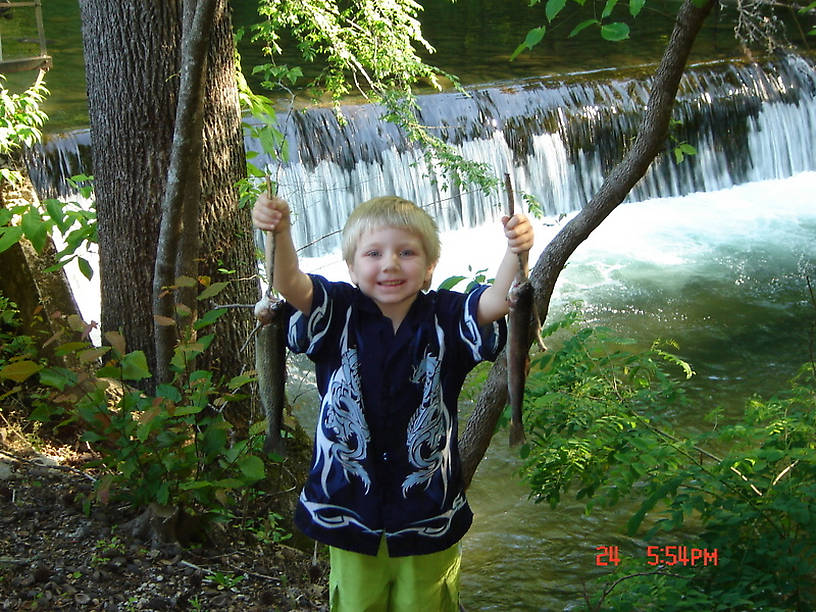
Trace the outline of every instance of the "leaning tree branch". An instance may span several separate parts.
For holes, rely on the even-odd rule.
[[[179,252],[197,242],[198,229],[198,202],[200,194],[200,160],[202,148],[202,125],[204,84],[206,73],[206,58],[215,11],[221,0],[184,0],[183,5],[183,22],[181,71],[173,141],[167,181],[162,206],[162,214],[154,273],[152,293],[154,322],[154,338],[156,350],[156,382],[166,382],[170,377],[169,364],[176,338],[176,328],[167,322],[175,317],[175,293],[167,288],[175,283],[179,262],[193,262],[197,256]]]
[[[641,124],[632,147],[606,178],[600,188],[579,214],[566,225],[545,248],[531,272],[530,280],[535,290],[536,307],[541,321],[545,321],[555,284],[568,259],[576,249],[624,199],[644,174],[665,143],[675,97],[693,44],[705,20],[718,0],[706,0],[702,6],[697,6],[694,0],[685,0],[678,13],[672,33],[654,77],[651,92]],[[460,439],[460,449],[464,482],[468,487],[487,449],[506,401],[506,361],[504,351],[495,362]]]

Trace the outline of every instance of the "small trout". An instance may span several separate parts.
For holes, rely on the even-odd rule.
[[[271,292],[273,280],[275,251],[275,236],[271,231],[264,241],[265,270],[269,288],[264,296],[255,306],[255,315],[261,326],[256,336],[256,372],[260,397],[267,421],[266,438],[263,449],[265,453],[274,452],[279,455],[283,455],[285,450],[281,430],[286,399],[285,391],[286,369],[286,330],[287,324],[283,312],[285,301],[274,297]],[[271,197],[274,193],[270,177],[266,176],[267,194]]]
[[[511,408],[510,435],[509,446],[516,446],[526,441],[522,423],[522,412],[525,383],[530,364],[529,351],[531,340],[532,318],[536,315],[534,311],[534,290],[528,279],[528,253],[519,253],[519,270],[508,295],[509,305],[507,355],[508,401]],[[504,176],[508,203],[508,214],[514,216],[514,198],[510,175],[506,172]]]
[[[530,363],[529,356],[531,320],[534,306],[534,292],[531,284],[527,279],[518,283],[518,278],[509,292],[510,310],[508,320],[507,363],[508,391],[508,402],[511,408],[510,435],[509,443],[512,447],[525,442],[525,438],[522,422],[522,411],[525,382]]]
[[[271,302],[264,298],[256,306],[256,314],[261,324],[256,336],[256,369],[260,399],[263,406],[267,422],[266,437],[263,450],[267,453],[272,452],[282,456],[285,450],[281,430],[283,423],[283,414],[286,402],[285,397],[286,363],[286,322],[283,313],[284,300]]]

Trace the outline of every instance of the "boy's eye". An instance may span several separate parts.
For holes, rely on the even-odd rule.
[[[364,253],[364,256],[371,257],[375,257],[379,255],[379,251],[375,250],[369,250]]]
[[[411,256],[415,255],[415,251],[411,249],[403,249],[400,254],[403,256]]]

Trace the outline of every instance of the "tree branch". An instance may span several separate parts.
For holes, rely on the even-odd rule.
[[[174,318],[175,294],[166,288],[174,284],[177,273],[177,262],[184,262],[181,267],[186,268],[196,259],[188,253],[180,253],[192,243],[196,245],[198,238],[198,203],[200,195],[200,161],[202,146],[203,93],[206,71],[206,57],[215,10],[220,0],[184,0],[184,6],[181,69],[173,142],[167,183],[162,204],[162,214],[153,281],[153,316]],[[171,325],[160,325],[154,322],[154,338],[156,349],[156,371],[153,375],[157,383],[169,380],[169,362],[177,336],[177,329]],[[187,235],[194,232],[192,241],[182,238],[182,230]],[[194,311],[195,303],[187,305]]]
[[[685,0],[678,13],[673,31],[655,75],[649,100],[636,138],[630,150],[607,177],[598,191],[577,216],[566,225],[545,248],[531,272],[530,278],[535,290],[535,297],[540,321],[545,320],[556,281],[568,258],[590,234],[624,199],[637,182],[641,179],[665,142],[674,101],[693,44],[706,18],[718,0],[707,0],[703,6],[697,7],[693,0]],[[506,360],[503,352],[495,362],[460,439],[464,485],[468,487],[488,447],[500,415],[506,402]]]

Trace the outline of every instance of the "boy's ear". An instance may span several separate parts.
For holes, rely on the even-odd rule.
[[[347,264],[349,276],[353,284],[356,286],[358,285],[357,278],[355,273],[351,264]]]
[[[425,291],[429,290],[431,286],[431,281],[434,270],[436,266],[436,262],[430,264],[427,268],[423,285],[422,290]]]

